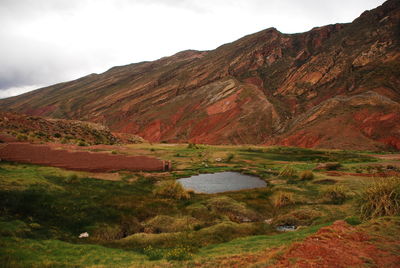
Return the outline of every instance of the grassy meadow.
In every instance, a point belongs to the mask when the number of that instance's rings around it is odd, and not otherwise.
[[[337,220],[342,219],[353,225],[367,224],[374,214],[365,207],[360,208],[360,197],[365,188],[376,183],[375,177],[383,172],[395,170],[398,160],[383,160],[372,153],[331,150],[314,150],[297,148],[245,146],[216,146],[188,144],[144,144],[137,144],[114,146],[110,153],[154,156],[166,160],[171,160],[173,168],[172,172],[139,172],[121,171],[107,174],[70,171],[57,168],[6,162],[0,162],[0,267],[184,267],[201,266],[212,267],[215,260],[231,256],[251,254],[265,254],[266,263],[271,263],[292,243],[303,239]],[[267,182],[267,187],[263,188],[215,194],[205,194],[186,191],[175,183],[176,179],[202,173],[212,173],[222,171],[234,171],[257,176]],[[279,232],[276,227],[285,225],[300,226],[294,232]],[[79,238],[80,233],[89,232],[89,238]],[[399,216],[395,207],[390,216]],[[398,185],[398,179],[393,179],[393,183]]]

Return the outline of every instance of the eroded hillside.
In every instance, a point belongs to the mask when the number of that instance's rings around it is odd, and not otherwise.
[[[315,28],[308,32],[296,34],[284,34],[272,28],[247,36],[211,51],[186,51],[152,62],[145,62],[112,68],[104,73],[91,75],[72,81],[59,84],[0,101],[0,108],[32,115],[41,115],[59,118],[86,120],[104,124],[114,131],[136,134],[150,141],[187,142],[218,144],[281,144],[294,146],[357,149],[400,149],[400,23],[400,5],[398,0],[389,0],[377,9],[365,12],[350,24],[338,24]]]

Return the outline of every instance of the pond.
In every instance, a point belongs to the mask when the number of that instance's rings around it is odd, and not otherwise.
[[[248,175],[244,175],[240,173],[236,172],[218,172],[220,173],[206,174],[202,174],[186,178],[179,179],[178,182],[182,184],[185,189],[191,189],[196,192],[205,193],[217,193],[230,191],[234,191],[246,189],[262,188],[267,186],[266,182],[257,177]]]

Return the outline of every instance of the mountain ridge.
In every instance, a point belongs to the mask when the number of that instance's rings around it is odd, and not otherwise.
[[[144,62],[114,67],[101,74],[89,75],[73,81],[61,83],[0,101],[0,109],[33,115],[90,121],[107,125],[112,131],[136,134],[152,142],[189,142],[219,144],[277,144],[293,146],[350,149],[400,149],[400,79],[400,45],[400,12],[399,1],[389,0],[376,9],[365,12],[351,23],[322,26],[303,33],[283,34],[273,27],[248,35],[210,51],[187,50],[150,62]]]

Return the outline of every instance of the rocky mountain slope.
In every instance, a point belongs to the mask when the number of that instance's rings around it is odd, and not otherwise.
[[[49,142],[76,143],[84,145],[91,144],[113,144],[121,141],[113,135],[107,127],[99,124],[74,120],[56,119],[50,119],[34,116],[29,116],[5,112],[0,112],[0,142],[13,141]]]
[[[151,62],[144,62],[112,68],[104,73],[89,75],[74,81],[59,84],[0,101],[0,109],[22,113],[60,118],[85,120],[105,124],[113,131],[137,134],[150,141],[187,142],[218,144],[279,144],[296,146],[357,149],[400,149],[400,1],[390,0],[376,9],[365,12],[351,23],[331,25],[315,28],[308,32],[296,34],[284,34],[273,28],[249,35],[211,51],[185,51]]]

